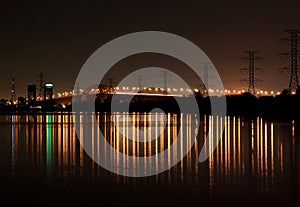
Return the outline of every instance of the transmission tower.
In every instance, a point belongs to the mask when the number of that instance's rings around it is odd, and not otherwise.
[[[40,98],[43,97],[43,88],[44,80],[43,73],[40,73],[39,82],[39,96]]]
[[[141,91],[142,89],[142,79],[141,75],[138,75],[137,78],[138,83],[138,87],[139,89],[137,90]]]
[[[204,81],[203,82],[206,88],[207,87],[208,89],[208,75],[209,63],[208,62],[204,62],[203,64],[204,68]]]
[[[166,70],[164,70],[163,73],[163,88],[166,92],[167,91],[168,83],[168,74]]]
[[[80,95],[80,85],[78,82],[75,87],[74,94],[74,96],[76,96]]]
[[[16,100],[15,85],[15,77],[13,74],[11,81],[11,103],[15,103],[13,102]]]
[[[209,62],[202,62],[203,66],[203,70],[204,74],[203,72],[204,77],[203,81],[203,85],[201,86],[202,90],[202,94],[205,96],[209,95],[208,94],[209,84],[208,86],[209,82],[208,80],[209,70]]]
[[[113,78],[109,78],[108,81],[109,85],[109,88],[113,88],[114,79]]]
[[[296,92],[299,86],[298,77],[298,64],[297,66],[298,55],[299,55],[297,50],[298,42],[298,33],[300,33],[300,30],[285,30],[285,32],[289,34],[289,37],[284,38],[279,41],[283,42],[287,42],[290,43],[291,47],[289,52],[282,53],[280,54],[281,56],[290,58],[290,66],[281,68],[280,71],[281,71],[285,70],[290,72],[289,90],[290,94],[292,92]]]
[[[111,92],[115,91],[113,89],[114,82],[115,82],[113,78],[109,78],[108,81],[109,87],[109,91]]]
[[[245,52],[247,55],[248,56],[241,59],[243,60],[247,60],[248,64],[248,67],[242,68],[241,71],[244,72],[248,72],[248,79],[243,79],[242,82],[247,82],[248,84],[248,92],[254,95],[255,95],[255,84],[259,82],[262,82],[262,80],[255,78],[255,72],[261,72],[262,70],[262,69],[255,66],[255,64],[257,61],[263,59],[255,55],[259,51],[245,51]]]

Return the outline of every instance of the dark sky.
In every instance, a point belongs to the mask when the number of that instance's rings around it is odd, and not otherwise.
[[[0,66],[1,70],[0,83],[0,97],[10,98],[10,76],[15,73],[17,83],[16,90],[17,96],[26,96],[26,84],[38,84],[38,73],[44,73],[46,80],[55,83],[55,92],[72,89],[78,73],[86,60],[95,50],[105,43],[121,35],[133,32],[152,30],[170,32],[185,37],[199,46],[212,60],[220,74],[226,89],[246,89],[246,85],[241,84],[239,80],[245,78],[246,74],[240,73],[239,68],[246,66],[240,59],[243,50],[259,50],[264,60],[259,66],[264,68],[264,72],[258,76],[265,81],[256,89],[271,90],[281,90],[288,85],[289,77],[288,73],[280,74],[278,69],[289,62],[279,59],[278,54],[288,49],[287,45],[280,44],[278,40],[285,36],[284,29],[300,29],[300,4],[299,0],[235,1],[222,1],[218,0],[202,1],[192,1],[87,1],[71,2],[50,1],[46,3],[42,1],[7,1],[0,3],[0,21],[1,25],[0,40]]]

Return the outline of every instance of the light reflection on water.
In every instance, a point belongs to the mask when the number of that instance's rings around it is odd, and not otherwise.
[[[168,114],[165,118],[164,114],[152,113],[121,114],[122,120],[114,119],[115,114],[102,113],[92,116],[86,121],[82,115],[80,119],[80,137],[92,133],[92,157],[100,156],[100,147],[97,138],[101,132],[112,147],[121,152],[132,156],[143,157],[156,154],[170,147],[176,136],[179,126],[183,127],[182,138],[189,137],[195,137],[195,143],[189,153],[175,166],[163,173],[144,179],[143,183],[154,185],[166,184],[170,186],[191,187],[196,191],[206,194],[211,197],[229,194],[241,195],[248,194],[294,195],[299,196],[298,190],[300,186],[299,175],[299,136],[297,132],[299,126],[293,121],[285,123],[267,120],[258,117],[252,120],[244,120],[239,117],[217,117],[203,116],[200,123],[189,114]],[[45,175],[47,186],[51,186],[53,180],[64,180],[85,177],[97,181],[99,177],[113,177],[116,183],[124,185],[130,184],[134,186],[138,184],[138,179],[119,176],[104,170],[88,158],[76,137],[74,119],[73,115],[65,114],[48,114],[46,115],[9,115],[1,117],[2,131],[10,126],[10,133],[3,133],[0,142],[2,153],[11,152],[1,158],[4,164],[4,159],[9,157],[9,176],[3,178],[9,177],[12,181],[19,175],[26,173],[27,169],[34,168],[40,175]],[[198,164],[198,156],[203,144],[207,137],[207,133],[217,134],[223,122],[225,124],[224,135],[214,152],[205,163]],[[173,156],[181,156],[183,152],[182,145],[172,151]],[[136,142],[141,134],[139,130],[143,132],[145,142]],[[146,163],[144,171],[150,166],[159,167],[157,163]],[[126,159],[120,164],[118,156],[116,160],[118,166],[126,166]],[[87,129],[85,122],[92,121],[92,129]],[[128,128],[129,121],[133,123],[137,128]],[[114,152],[104,152],[110,156],[117,156]],[[121,127],[121,134],[116,132],[116,126]],[[152,136],[158,137],[151,141],[145,140]],[[172,158],[170,151],[167,157],[169,163]],[[128,135],[133,136],[132,140],[126,139]],[[212,147],[214,139],[208,147]],[[186,141],[181,139],[181,143]]]

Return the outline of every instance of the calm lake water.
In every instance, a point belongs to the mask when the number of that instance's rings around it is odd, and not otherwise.
[[[12,115],[0,116],[0,178],[1,184],[0,205],[10,204],[36,206],[46,205],[53,206],[81,204],[86,206],[91,204],[103,205],[109,203],[113,206],[170,206],[220,204],[239,204],[243,205],[252,204],[262,206],[270,204],[274,205],[291,204],[299,203],[300,193],[300,125],[292,120],[284,122],[263,119],[258,117],[252,120],[245,120],[239,117],[218,117],[202,116],[199,123],[191,114],[169,114],[165,116],[159,113],[152,113],[118,114],[119,119],[115,119],[115,114],[102,113],[91,116],[90,121],[92,129],[88,129],[85,124],[87,120],[80,118],[80,132],[82,140],[87,132],[92,136],[92,157],[100,156],[100,144],[97,140],[97,136],[101,131],[109,144],[118,151],[136,157],[144,157],[154,155],[163,150],[167,150],[176,138],[179,126],[183,128],[181,139],[188,137],[195,137],[195,143],[190,151],[179,163],[168,170],[157,175],[140,178],[125,177],[108,171],[96,164],[85,152],[76,136],[74,117],[67,113],[61,114],[34,115]],[[220,123],[225,123],[224,135],[213,154],[203,163],[198,163],[198,157],[207,134],[217,130]],[[138,132],[126,130],[130,123],[142,130],[146,139],[154,135],[160,134],[157,139],[146,142],[134,142],[126,138],[129,134],[136,137],[140,136]],[[183,150],[179,148],[173,149],[172,154],[165,157],[169,164],[175,156],[181,156]],[[143,166],[146,170],[150,166],[160,167],[152,163],[147,163]],[[126,159],[115,165],[126,167]],[[116,127],[120,127],[123,131],[121,135],[116,132]],[[118,157],[114,160],[118,163]]]

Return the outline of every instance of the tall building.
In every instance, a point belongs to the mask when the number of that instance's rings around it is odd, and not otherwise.
[[[45,83],[43,88],[44,90],[44,100],[52,100],[53,92],[53,87],[54,87],[53,83]]]
[[[36,85],[28,85],[27,88],[27,96],[29,101],[35,101],[36,99]]]

